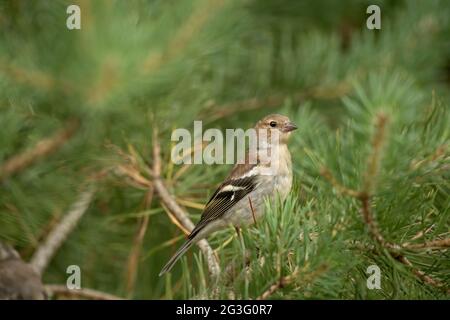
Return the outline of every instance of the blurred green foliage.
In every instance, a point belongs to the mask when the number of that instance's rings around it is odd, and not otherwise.
[[[276,291],[274,298],[416,299],[449,297],[439,289],[421,282],[407,267],[395,261],[388,254],[352,248],[351,242],[374,245],[361,217],[359,201],[339,194],[319,173],[325,165],[344,186],[359,189],[366,170],[376,114],[383,112],[390,119],[372,207],[382,232],[389,241],[403,243],[433,226],[420,240],[449,236],[449,169],[450,4],[446,1],[224,1],[111,1],[41,1],[7,0],[0,2],[0,164],[64,127],[70,119],[80,119],[81,126],[62,148],[12,176],[0,181],[0,239],[13,243],[27,260],[54,223],[61,218],[91,175],[120,161],[108,145],[117,145],[126,150],[130,145],[151,163],[151,132],[156,125],[160,130],[165,176],[171,179],[181,168],[170,165],[170,131],[178,127],[192,128],[193,120],[203,120],[210,128],[250,128],[260,117],[273,112],[289,114],[300,126],[291,143],[296,186],[286,204],[268,204],[267,218],[255,228],[246,229],[240,241],[231,230],[222,231],[210,239],[214,248],[230,242],[218,251],[223,270],[236,259],[238,273],[231,283],[223,276],[218,297],[256,298],[281,276],[300,269],[298,283]],[[146,191],[131,187],[119,177],[109,176],[101,181],[94,203],[54,259],[43,277],[46,283],[65,283],[67,265],[76,264],[82,268],[82,286],[139,299],[210,297],[212,284],[198,249],[192,250],[166,279],[157,276],[163,264],[182,241],[181,231],[171,223],[156,198],[148,209],[142,204]],[[203,204],[230,167],[193,165],[169,186],[177,197]],[[449,253],[444,250],[432,251],[408,252],[412,264],[448,285],[450,274]],[[127,263],[137,226],[136,216],[149,215],[135,289],[127,293],[126,277]],[[383,270],[382,290],[366,289],[366,267],[375,263]],[[382,29],[371,31],[365,27],[367,5],[379,4],[382,14]],[[80,6],[82,30],[66,29],[66,7],[74,2]],[[250,252],[250,276],[244,270],[245,252]],[[188,208],[194,221],[200,217],[200,209]]]

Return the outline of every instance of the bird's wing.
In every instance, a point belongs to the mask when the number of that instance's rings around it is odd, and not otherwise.
[[[235,166],[228,178],[220,185],[206,205],[199,222],[189,236],[190,240],[204,227],[210,222],[221,217],[237,203],[257,187],[258,182],[257,178],[258,176],[253,168],[255,168],[255,165],[243,164]],[[243,174],[245,172],[248,174]]]

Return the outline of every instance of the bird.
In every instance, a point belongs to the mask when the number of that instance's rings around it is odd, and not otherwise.
[[[250,148],[246,151],[244,163],[236,163],[227,177],[218,187],[207,203],[199,221],[189,235],[186,241],[177,251],[162,269],[159,276],[169,272],[178,260],[193,244],[217,231],[232,225],[238,230],[242,226],[251,225],[263,216],[266,198],[273,199],[278,195],[283,201],[291,190],[293,177],[291,156],[287,144],[292,132],[298,128],[287,116],[276,114],[271,114],[258,121],[254,127],[255,131],[266,133],[258,136],[257,148]],[[261,161],[264,157],[269,158],[271,161]],[[254,158],[257,161],[249,161]]]
[[[0,242],[0,300],[45,300],[47,296],[45,289],[41,281],[41,278],[31,265],[28,264],[22,260],[16,250],[8,244]]]

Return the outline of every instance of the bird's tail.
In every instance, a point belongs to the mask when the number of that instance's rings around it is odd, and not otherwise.
[[[184,243],[172,257],[163,268],[159,274],[159,276],[161,276],[166,273],[170,271],[174,265],[178,260],[194,243],[193,239],[189,239]]]

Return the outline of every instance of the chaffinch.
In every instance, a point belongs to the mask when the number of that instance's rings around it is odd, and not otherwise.
[[[257,147],[249,149],[246,154],[244,163],[239,163],[234,166],[230,174],[214,193],[206,205],[200,220],[190,234],[187,240],[162,269],[159,275],[169,272],[180,257],[195,243],[216,231],[227,227],[231,225],[238,228],[243,225],[249,225],[257,221],[264,214],[264,201],[268,198],[272,198],[278,194],[283,201],[291,189],[293,179],[291,157],[287,144],[289,138],[293,130],[297,129],[296,125],[285,116],[277,114],[273,114],[265,117],[255,125],[256,132],[265,133],[257,136]],[[268,160],[262,162],[264,158]]]

